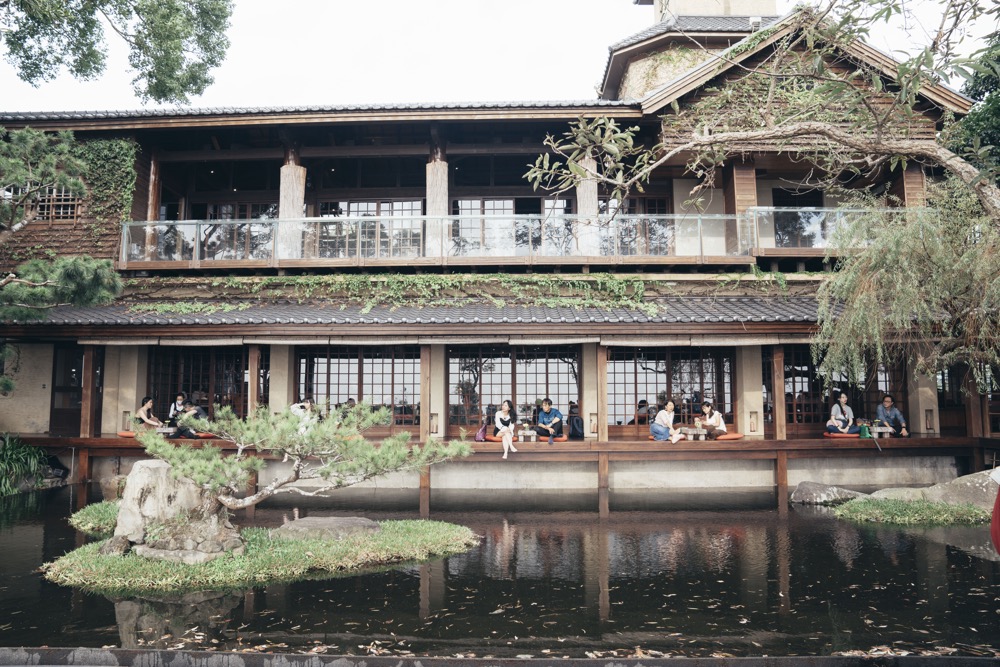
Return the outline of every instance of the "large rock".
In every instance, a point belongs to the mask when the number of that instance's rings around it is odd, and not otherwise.
[[[809,481],[804,481],[799,483],[791,495],[790,502],[799,504],[814,505],[835,505],[844,503],[852,499],[866,496],[866,494],[842,488]]]
[[[924,500],[949,504],[970,504],[986,510],[992,510],[998,491],[998,484],[990,478],[990,470],[963,476],[951,481],[923,488],[907,488],[885,489],[873,493],[871,497],[880,498],[889,498],[907,500]]]
[[[374,533],[379,531],[380,527],[376,522],[360,517],[306,517],[287,522],[278,528],[271,531],[271,536],[280,539],[316,539],[339,540],[352,535]]]
[[[133,551],[142,557],[192,564],[201,564],[232,553],[240,556],[244,551],[244,544],[238,532],[229,521],[227,512],[213,497],[189,480],[183,478],[175,479],[171,476],[171,465],[161,460],[146,460],[135,463],[127,479],[121,500],[114,540],[125,540],[134,545]]]

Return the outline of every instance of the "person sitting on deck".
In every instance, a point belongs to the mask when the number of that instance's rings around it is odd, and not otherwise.
[[[153,401],[152,397],[147,396],[142,399],[140,408],[136,412],[134,418],[136,424],[141,427],[150,430],[163,427],[163,423],[152,414]]]
[[[184,417],[190,417],[196,419],[208,419],[208,413],[200,406],[194,405],[192,401],[186,400],[183,404],[183,412],[178,415],[178,421]],[[173,438],[180,438],[195,439],[199,437],[197,433],[193,429],[188,426],[178,423],[178,427],[176,432],[168,437]]]
[[[727,429],[721,413],[715,410],[712,402],[706,400],[701,405],[703,415],[701,419],[695,419],[695,427],[703,428],[707,431],[706,436],[708,440],[714,440],[719,436],[727,433]]]
[[[655,413],[655,410],[650,410],[648,402],[645,398],[638,401],[634,418],[628,422],[628,425],[641,424],[649,424],[651,413]]]
[[[650,425],[650,432],[654,440],[662,441],[669,440],[676,443],[679,438],[675,439],[674,436],[679,436],[680,432],[674,428],[674,423],[676,418],[674,401],[668,401],[657,413],[653,421]]]
[[[503,453],[502,458],[507,460],[509,451],[516,454],[517,450],[513,445],[513,439],[517,423],[517,415],[513,407],[513,403],[508,400],[504,400],[501,405],[500,409],[495,412],[495,426],[493,431],[493,435],[502,439],[503,447]]]
[[[563,416],[559,410],[553,408],[551,399],[547,397],[542,400],[542,409],[538,415],[536,427],[544,433],[548,433],[548,444],[553,444],[553,438],[562,436],[563,426]]]
[[[884,425],[892,429],[892,434],[897,434],[901,437],[908,437],[907,422],[901,413],[894,405],[894,400],[891,395],[885,394],[880,405],[878,406],[876,412],[876,425]]]
[[[300,404],[299,402],[290,406],[290,411],[301,419],[300,433],[305,433],[313,423],[316,423],[322,420],[322,414],[311,397],[305,397]]]
[[[171,426],[177,426],[177,422],[184,410],[184,403],[187,398],[186,394],[183,392],[178,392],[175,399],[175,402],[171,404],[168,413],[168,424]]]
[[[860,427],[854,424],[854,415],[852,409],[847,405],[848,399],[846,392],[841,392],[838,397],[837,402],[832,408],[830,418],[826,424],[828,432],[833,433],[855,434],[860,433]]]

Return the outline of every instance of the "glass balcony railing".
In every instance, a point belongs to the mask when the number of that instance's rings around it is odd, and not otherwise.
[[[748,210],[746,215],[752,220],[751,225],[757,235],[756,245],[759,250],[780,249],[796,250],[828,248],[833,232],[837,225],[850,216],[860,215],[865,212],[860,209],[830,208],[803,208],[753,207]]]
[[[519,258],[541,262],[574,258],[610,261],[653,261],[666,258],[749,257],[754,247],[754,226],[744,215],[620,215],[613,218],[601,217],[513,215],[505,216],[393,217],[321,218],[286,220],[229,220],[123,223],[122,263],[126,264],[160,262],[184,264],[221,261],[271,264],[321,262],[352,263],[370,260],[401,261],[411,260],[448,261]]]

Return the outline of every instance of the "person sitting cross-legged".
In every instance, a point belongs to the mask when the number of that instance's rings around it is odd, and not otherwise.
[[[555,437],[561,437],[563,430],[563,416],[558,409],[553,408],[551,399],[547,397],[542,402],[542,410],[539,412],[537,421],[536,428],[540,429],[540,433],[548,436],[548,444],[552,445]]]
[[[886,394],[883,398],[882,403],[876,408],[876,425],[883,425],[892,429],[892,433],[901,437],[909,437],[906,419],[894,405],[894,398],[890,395]]]
[[[185,417],[189,417],[197,419],[207,419],[208,416],[205,410],[200,406],[195,405],[190,399],[183,402],[183,411],[178,414],[178,424],[176,432],[168,437],[173,438],[180,438],[195,439],[199,437],[197,433],[189,426],[180,421]]]

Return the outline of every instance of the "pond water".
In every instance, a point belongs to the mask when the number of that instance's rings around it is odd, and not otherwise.
[[[882,653],[1000,655],[1000,563],[988,559],[988,527],[931,530],[860,527],[833,519],[825,509],[615,512],[604,522],[592,511],[521,512],[435,512],[433,518],[468,525],[484,539],[468,553],[431,563],[371,574],[266,587],[235,594],[195,594],[182,601],[114,600],[49,584],[35,568],[84,543],[65,520],[82,502],[80,488],[70,487],[0,500],[0,646],[99,647],[107,646],[355,654],[493,657],[759,656]],[[275,526],[295,510],[291,506],[257,510],[255,523]],[[412,511],[354,512],[374,518],[416,518]],[[297,510],[312,515],[342,513],[313,507]]]

